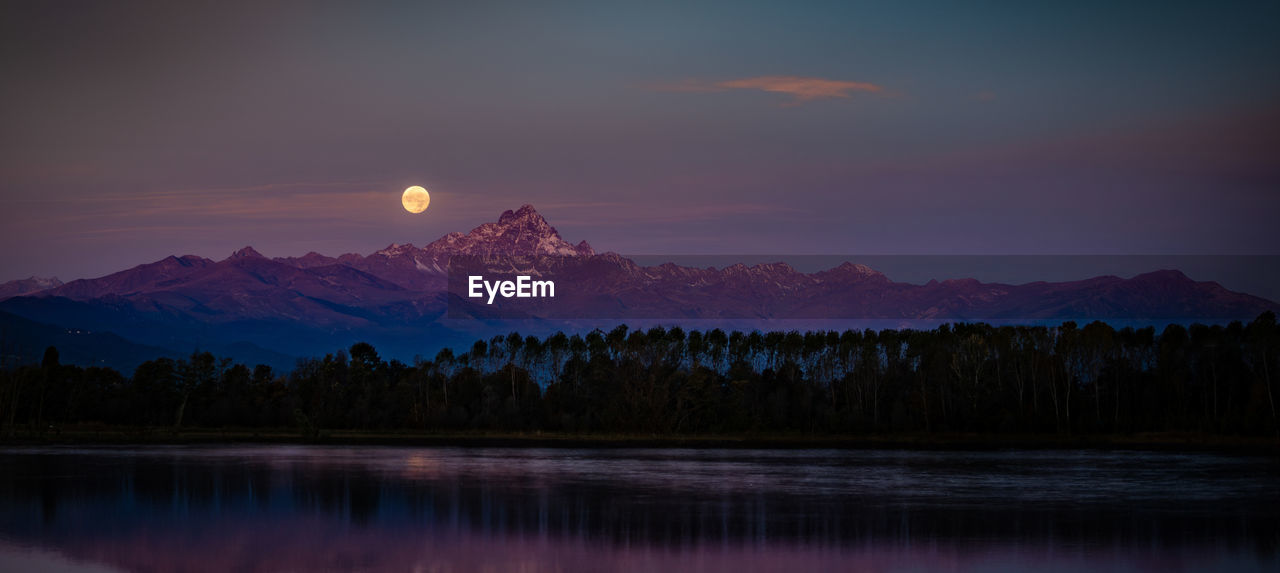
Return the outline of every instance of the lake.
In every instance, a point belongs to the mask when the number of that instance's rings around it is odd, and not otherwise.
[[[1126,451],[991,451],[440,448],[279,446],[0,448],[0,571],[439,571],[735,571],[1092,571],[1280,571],[1280,460],[1268,457]]]

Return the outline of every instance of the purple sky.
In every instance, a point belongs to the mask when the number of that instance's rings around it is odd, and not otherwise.
[[[460,3],[110,2],[0,2],[0,234],[0,281],[36,275],[81,279],[180,253],[219,258],[248,243],[269,256],[373,251],[393,242],[424,244],[449,231],[463,231],[530,202],[569,240],[623,253],[932,254],[1277,254],[1280,237],[1280,3],[1266,2],[1061,2],[814,2]],[[399,207],[399,193],[413,183],[432,190],[431,209],[413,216]]]

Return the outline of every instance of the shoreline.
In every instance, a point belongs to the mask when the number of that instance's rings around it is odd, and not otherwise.
[[[650,448],[690,449],[762,449],[795,450],[812,449],[881,450],[885,449],[979,451],[1008,450],[1137,450],[1176,452],[1213,452],[1280,456],[1280,437],[1234,436],[1188,433],[1146,433],[1119,435],[1004,435],[951,433],[860,435],[756,434],[657,435],[647,434],[577,434],[534,432],[411,432],[325,431],[309,438],[295,431],[272,430],[256,431],[239,429],[219,430],[197,429],[174,432],[168,429],[106,428],[100,430],[74,429],[39,434],[18,432],[11,436],[0,437],[0,447],[226,445],[259,444],[341,446],[459,447],[639,449]]]

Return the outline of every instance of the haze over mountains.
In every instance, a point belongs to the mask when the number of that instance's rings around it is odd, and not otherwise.
[[[312,252],[300,257],[267,258],[249,246],[218,262],[194,255],[174,256],[98,278],[70,281],[28,279],[0,285],[4,354],[13,361],[37,360],[52,332],[60,332],[59,347],[75,347],[65,354],[83,361],[133,368],[116,357],[138,354],[120,350],[122,340],[138,345],[147,353],[163,348],[179,356],[198,348],[287,369],[297,356],[321,355],[362,340],[371,342],[388,356],[406,359],[511,329],[482,320],[447,320],[450,259],[462,255],[484,261],[526,255],[545,272],[561,272],[558,298],[518,309],[503,305],[470,314],[547,319],[682,319],[857,318],[918,319],[996,318],[1030,320],[1144,318],[1191,319],[1251,318],[1280,305],[1209,282],[1196,282],[1176,270],[1156,271],[1131,278],[1101,277],[1072,282],[1013,285],[984,283],[971,279],[934,281],[921,285],[894,282],[872,268],[848,262],[826,271],[804,274],[783,263],[698,269],[669,264],[645,267],[614,253],[597,254],[586,241],[570,244],[529,204],[465,233],[452,232],[427,245],[393,244],[370,255],[348,254],[334,257]],[[94,351],[109,332],[112,351]]]

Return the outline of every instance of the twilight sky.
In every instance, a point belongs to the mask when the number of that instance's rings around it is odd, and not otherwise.
[[[271,256],[372,251],[394,242],[426,243],[449,231],[462,231],[530,202],[569,240],[623,253],[898,254],[1280,254],[1280,2],[973,1],[829,2],[82,2],[6,0],[0,3],[0,280],[55,274],[65,280],[96,276],[177,253],[220,259],[246,243]],[[432,190],[431,209],[419,216],[399,208],[399,193],[413,183]]]

